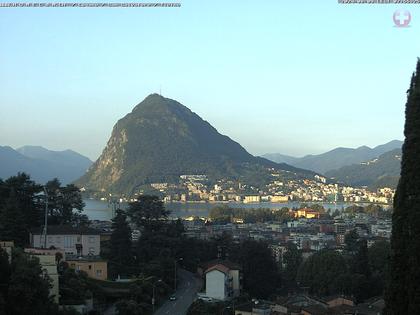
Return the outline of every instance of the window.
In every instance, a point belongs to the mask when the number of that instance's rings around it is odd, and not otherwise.
[[[88,267],[90,271],[92,269],[92,265],[90,265]]]
[[[98,270],[100,269],[96,270],[96,276],[101,276],[102,274],[102,270]]]
[[[95,237],[94,236],[90,236],[89,239],[89,243],[94,243],[95,241]]]
[[[74,247],[75,241],[74,243],[74,238],[71,236],[64,236],[64,247],[66,248],[70,248]]]

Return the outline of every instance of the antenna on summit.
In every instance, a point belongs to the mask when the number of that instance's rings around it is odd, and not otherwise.
[[[159,91],[159,95],[162,96],[161,87],[161,86],[160,84]]]

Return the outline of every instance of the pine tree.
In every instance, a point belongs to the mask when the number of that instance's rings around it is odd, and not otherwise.
[[[420,60],[419,58],[416,70],[412,77],[406,105],[405,140],[402,151],[401,175],[394,201],[394,208],[391,247],[391,275],[390,284],[386,294],[387,314],[398,315],[417,314],[420,307],[420,213],[420,111]]]
[[[115,276],[119,274],[126,274],[128,269],[132,263],[131,238],[131,230],[127,221],[127,217],[125,213],[121,210],[117,210],[116,215],[112,221],[112,228],[113,230],[110,243],[111,243],[110,254],[112,262],[113,267],[111,269],[111,273]]]

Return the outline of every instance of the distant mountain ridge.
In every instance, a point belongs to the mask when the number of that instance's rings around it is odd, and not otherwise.
[[[354,186],[368,186],[369,188],[374,190],[380,187],[387,187],[396,188],[400,176],[402,149],[395,149],[381,155],[377,158],[357,164],[345,166],[337,170],[333,170],[326,173],[326,176],[331,177],[341,182]]]
[[[396,149],[401,149],[403,142],[399,140],[394,140],[384,144],[371,148],[367,146],[362,146],[354,149],[352,148],[344,148],[340,147],[318,155],[309,155],[299,158],[289,156],[280,154],[265,154],[264,157],[275,162],[284,162],[299,168],[307,169],[324,174],[329,171],[337,169],[349,165],[360,163],[377,157],[386,152]]]
[[[20,172],[28,173],[34,180],[40,183],[44,183],[50,179],[57,178],[64,184],[70,183],[83,175],[92,163],[88,158],[72,150],[58,151],[54,151],[46,149],[40,146],[24,146],[15,150],[7,146],[0,146],[0,178],[5,179]]]
[[[129,194],[134,193],[138,187],[155,182],[174,182],[179,180],[179,176],[183,174],[204,174],[213,179],[225,177],[240,178],[244,176],[255,177],[264,169],[272,167],[288,172],[303,174],[313,177],[314,173],[306,170],[302,170],[284,163],[279,164],[260,157],[255,157],[249,153],[239,144],[228,137],[219,133],[215,128],[185,106],[174,100],[153,93],[147,97],[128,114],[117,122],[114,127],[110,138],[101,155],[85,175],[75,183],[81,187],[99,191],[112,191]]]

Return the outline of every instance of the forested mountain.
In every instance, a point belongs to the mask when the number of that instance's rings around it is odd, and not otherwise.
[[[135,192],[139,186],[156,182],[175,182],[179,180],[179,176],[185,174],[206,174],[210,179],[225,178],[253,178],[261,176],[270,168],[280,169],[284,171],[313,177],[313,172],[299,169],[286,164],[279,164],[260,157],[254,157],[239,144],[228,137],[219,133],[216,129],[186,107],[174,100],[163,97],[157,94],[152,94],[147,97],[128,114],[117,122],[113,129],[111,137],[101,155],[88,171],[76,184],[91,190],[103,190],[131,194]]]
[[[368,186],[372,189],[375,189],[379,187],[387,187],[396,188],[400,174],[401,165],[401,149],[396,149],[385,153],[374,159],[364,162],[343,167],[337,170],[330,171],[326,173],[326,176],[331,177],[341,182],[356,186]]]
[[[282,162],[287,163],[296,167],[312,170],[324,174],[329,171],[341,168],[341,167],[358,163],[379,157],[383,153],[396,149],[400,149],[402,145],[402,141],[394,140],[384,144],[371,148],[367,146],[362,146],[354,149],[352,148],[337,148],[319,155],[309,155],[299,158],[289,156],[275,153],[262,155],[262,156],[275,162]]]

